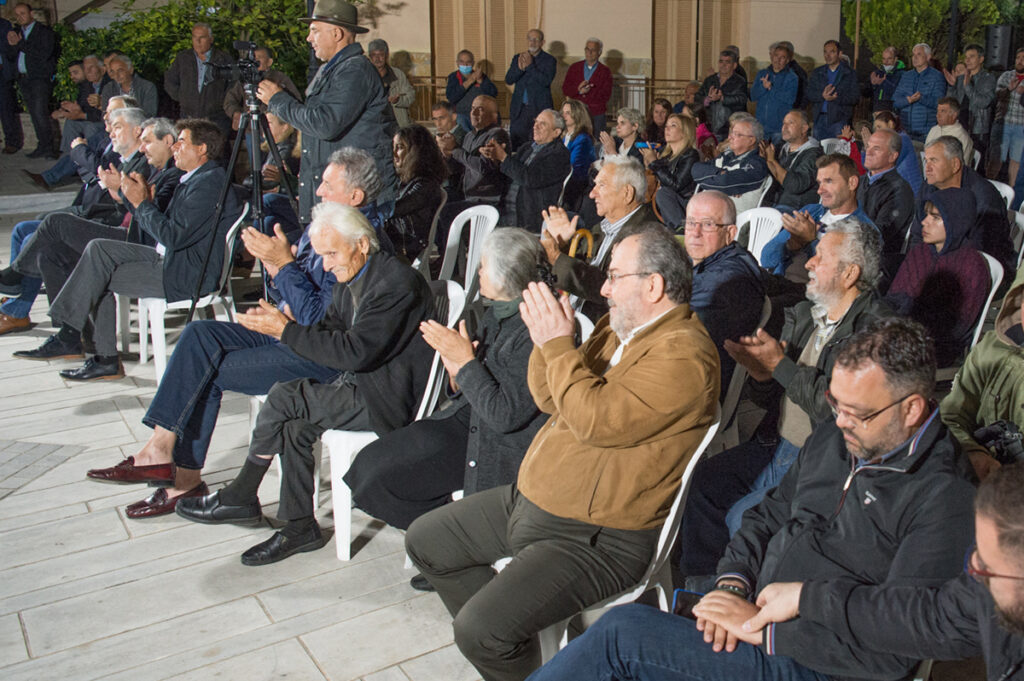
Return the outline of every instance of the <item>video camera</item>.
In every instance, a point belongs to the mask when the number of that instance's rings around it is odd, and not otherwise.
[[[233,41],[233,48],[239,52],[245,51],[246,55],[233,64],[224,64],[208,63],[205,75],[205,84],[209,83],[216,79],[222,79],[232,81],[239,81],[244,85],[258,85],[265,75],[260,69],[254,53],[258,44],[248,41]]]
[[[1000,420],[975,431],[974,438],[977,442],[987,448],[992,453],[994,458],[1002,464],[1010,464],[1020,461],[1024,461],[1024,437],[1016,425],[1010,421]]]

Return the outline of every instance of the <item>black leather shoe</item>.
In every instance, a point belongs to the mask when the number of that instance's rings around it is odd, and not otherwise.
[[[176,507],[176,513],[180,516],[196,522],[211,524],[232,523],[241,525],[256,526],[262,521],[261,505],[258,499],[246,505],[228,505],[220,502],[219,491],[206,496],[181,500]]]
[[[125,375],[123,367],[120,361],[110,364],[105,364],[97,362],[94,358],[90,358],[80,367],[76,369],[60,370],[60,376],[68,380],[77,381],[110,380],[123,379]]]
[[[29,158],[40,158],[46,156],[48,156],[51,152],[42,147],[38,147],[34,150],[25,155]]]
[[[50,336],[41,346],[33,350],[15,351],[12,356],[23,359],[40,360],[67,359],[83,359],[84,355],[80,340],[69,342],[61,341],[56,334]]]
[[[242,564],[248,566],[258,566],[265,565],[280,561],[296,553],[313,551],[322,548],[326,543],[318,524],[314,523],[309,531],[298,537],[288,539],[282,532],[278,531],[269,539],[252,547],[242,554],[241,559]]]
[[[434,592],[435,588],[422,574],[418,574],[410,579],[410,585],[413,589],[424,592]]]
[[[32,172],[27,170],[23,170],[23,173],[28,176],[31,181],[38,187],[46,191],[52,191],[52,187],[47,183],[45,179],[41,174]]]

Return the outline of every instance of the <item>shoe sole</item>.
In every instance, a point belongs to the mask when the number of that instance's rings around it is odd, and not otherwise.
[[[248,566],[260,566],[272,564],[283,560],[297,553],[304,552],[309,552],[321,549],[326,545],[327,540],[322,537],[319,539],[308,543],[281,554],[271,560],[263,561],[247,560],[243,555],[241,558],[241,564]]]
[[[10,327],[6,329],[0,329],[0,335],[5,335],[10,333],[14,333],[31,330],[35,325],[34,323],[30,323],[29,325],[23,326]]]
[[[150,479],[130,481],[106,479],[102,478],[87,476],[87,480],[108,484],[124,485],[133,484],[146,484],[153,487],[169,487],[174,485],[174,479],[158,480],[154,480]]]
[[[234,519],[212,519],[196,517],[183,512],[176,506],[175,511],[179,516],[196,523],[215,525],[224,524],[231,524],[249,527],[255,527],[261,524],[263,519],[262,512],[260,515],[246,518]]]
[[[106,376],[98,376],[86,378],[79,378],[61,374],[62,378],[69,381],[80,382],[87,382],[103,380],[118,380],[124,378],[126,374],[122,373]]]
[[[84,353],[77,354],[62,355],[47,357],[33,357],[14,354],[12,356],[18,359],[23,359],[33,361],[69,360],[73,360],[84,359],[85,357]]]

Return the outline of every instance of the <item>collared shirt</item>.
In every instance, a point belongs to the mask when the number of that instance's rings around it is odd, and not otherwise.
[[[589,66],[584,60],[583,66],[583,70],[584,80],[589,81],[596,69],[598,63],[596,60],[593,66]]]
[[[212,53],[212,49],[204,53],[202,57],[194,51],[194,55],[197,63],[197,72],[198,76],[197,89],[200,93],[203,89],[205,83],[207,66]]]
[[[652,325],[678,306],[673,307],[658,315],[630,331],[626,338],[622,339],[609,361],[606,371],[617,365],[621,358],[625,348],[634,337],[639,333]]]
[[[590,265],[599,267],[606,255],[611,249],[612,243],[624,224],[636,211],[640,209],[641,205],[614,223],[609,222],[607,218],[603,218],[600,224],[602,235],[602,239],[597,252],[591,260]],[[581,310],[585,300],[573,294],[570,298],[570,304],[577,311]]]
[[[856,469],[868,465],[877,465],[886,463],[893,458],[901,451],[905,448],[907,448],[906,456],[909,457],[913,455],[924,433],[939,412],[938,408],[934,408],[928,418],[911,437],[906,440],[893,449],[883,455],[876,461],[870,461],[858,459],[855,464]]]
[[[878,172],[873,174],[869,172],[867,173],[869,184],[873,184],[879,179],[887,173],[894,170],[895,166]]]
[[[27,74],[26,59],[25,51],[20,51],[18,57],[18,70],[20,74]],[[23,40],[27,40],[34,26],[35,22],[33,22],[21,28]]]

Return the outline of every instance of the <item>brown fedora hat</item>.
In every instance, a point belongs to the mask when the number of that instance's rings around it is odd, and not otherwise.
[[[338,25],[354,33],[366,33],[369,29],[359,26],[357,10],[355,6],[343,0],[316,0],[311,16],[299,20],[305,22],[318,21]]]

